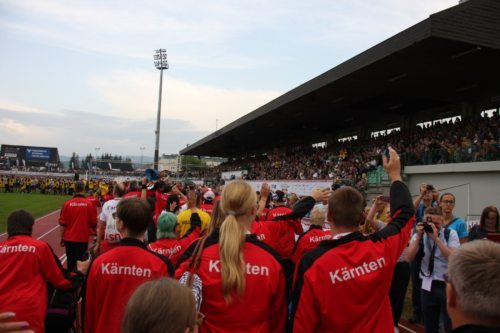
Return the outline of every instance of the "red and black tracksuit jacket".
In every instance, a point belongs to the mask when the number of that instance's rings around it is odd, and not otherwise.
[[[96,206],[89,200],[81,195],[75,195],[73,198],[65,202],[61,211],[59,220],[59,224],[65,228],[63,236],[63,241],[74,242],[81,242],[88,243],[90,235],[94,234],[97,222]]]
[[[0,244],[0,313],[7,312],[16,312],[15,321],[28,321],[31,329],[38,333],[44,332],[44,322],[47,310],[47,301],[48,297],[47,282],[57,289],[67,290],[72,287],[69,277],[62,267],[58,259],[48,244],[42,241],[34,239],[28,235],[13,235]]]
[[[292,255],[292,260],[294,264],[298,263],[303,254],[314,248],[318,246],[318,244],[325,240],[328,240],[332,238],[332,233],[328,230],[323,230],[322,226],[316,225],[311,225],[308,231],[302,234],[298,239],[293,250]]]
[[[279,205],[267,211],[266,215],[265,220],[269,221],[274,220],[278,217],[281,216],[289,215],[293,210],[290,208],[284,205]]]
[[[367,237],[357,231],[336,240],[324,241],[316,248],[303,255],[297,266],[292,299],[293,332],[354,332],[358,333],[369,332],[393,332],[393,322],[388,292],[390,288],[395,264],[409,241],[414,211],[410,193],[404,183],[397,181],[391,185],[391,205],[392,221],[382,230]]]
[[[202,281],[202,291],[203,299],[200,311],[206,316],[201,328],[203,332],[273,332],[280,333],[284,332],[284,328],[287,310],[286,305],[285,282],[284,274],[279,255],[271,248],[257,239],[255,235],[247,235],[243,247],[246,276],[246,285],[244,294],[240,297],[234,296],[231,303],[226,304],[222,293],[221,282],[221,270],[219,250],[219,233],[216,229],[205,242],[200,264],[197,273]],[[176,271],[176,278],[180,278],[187,268],[192,253],[197,242],[196,240],[186,251],[179,261],[179,267]]]
[[[97,257],[90,265],[84,289],[84,307],[84,333],[121,333],[121,322],[127,302],[138,286],[147,281],[165,277],[173,276],[173,266],[167,258],[148,250],[142,241],[131,238],[123,238],[118,246]]]
[[[148,249],[166,257],[169,258],[173,265],[176,266],[178,260],[187,247],[195,240],[200,237],[200,227],[196,226],[197,227],[191,229],[184,237],[179,240],[175,238],[166,238],[160,239],[152,243],[148,244]]]
[[[295,205],[293,210],[285,206],[279,206],[270,210],[266,216],[273,219],[262,222],[266,224],[270,221],[274,221],[274,223],[282,223],[283,225],[279,228],[268,227],[268,234],[272,235],[272,241],[276,249],[284,261],[290,261],[292,256],[292,252],[295,245],[295,234],[301,235],[303,231],[302,225],[300,219],[310,211],[314,207],[315,201],[312,197],[306,197],[295,204]],[[256,229],[256,233],[260,239],[259,234]]]

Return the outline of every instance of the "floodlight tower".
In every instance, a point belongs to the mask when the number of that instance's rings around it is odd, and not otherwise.
[[[160,72],[159,98],[158,103],[157,119],[155,135],[156,135],[155,142],[154,165],[154,169],[158,171],[159,149],[160,123],[161,113],[162,88],[163,71],[169,68],[167,60],[167,56],[166,49],[156,49],[154,56],[154,62],[155,66]]]
[[[100,151],[101,147],[95,147],[96,154],[95,155],[95,175],[97,175],[98,161],[98,152]]]
[[[146,147],[145,146],[141,146],[140,148],[141,152],[141,161],[140,159],[141,168],[143,168],[143,151],[144,151]]]

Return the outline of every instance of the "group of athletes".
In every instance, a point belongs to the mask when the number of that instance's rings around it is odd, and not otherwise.
[[[383,157],[385,169],[391,179],[389,223],[370,233],[362,232],[360,225],[366,221],[364,197],[355,188],[316,189],[300,200],[281,191],[271,193],[266,184],[257,192],[246,182],[238,180],[226,184],[223,190],[172,183],[164,179],[152,184],[145,178],[138,184],[114,183],[110,195],[100,209],[97,203],[87,199],[83,182],[75,182],[75,196],[65,203],[60,214],[61,245],[66,247],[68,271],[64,270],[48,245],[31,237],[33,218],[27,211],[16,211],[9,216],[7,223],[8,240],[0,244],[0,318],[0,333],[5,325],[43,333],[47,301],[46,281],[63,291],[81,287],[75,282],[84,280],[80,293],[83,301],[80,315],[83,332],[265,332],[391,332],[395,330],[394,311],[389,294],[396,266],[410,239],[415,220],[415,207],[408,189],[401,179],[401,168],[398,153],[390,147],[388,155]],[[471,324],[485,332],[500,325],[498,308],[491,313],[472,312],[470,322],[454,321],[454,327],[457,333],[462,325]],[[459,290],[449,291],[455,302],[449,316],[462,312]],[[485,261],[500,261],[499,245],[482,240],[492,246]],[[479,290],[480,298],[496,304],[495,295]],[[459,284],[458,274],[449,280]],[[304,219],[311,225],[304,229]],[[92,258],[83,258],[88,251]]]

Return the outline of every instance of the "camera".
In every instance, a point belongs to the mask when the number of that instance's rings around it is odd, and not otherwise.
[[[429,184],[429,185],[426,186],[426,190],[429,191],[433,191],[434,190],[434,186]]]
[[[423,228],[426,233],[433,233],[433,229],[429,222],[432,222],[432,217],[428,216],[425,222],[423,222]]]
[[[432,229],[431,225],[426,222],[423,223],[423,228],[426,233],[433,233],[433,229]]]

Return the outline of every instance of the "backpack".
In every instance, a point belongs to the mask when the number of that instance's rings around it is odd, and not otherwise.
[[[110,244],[115,244],[120,242],[121,236],[117,229],[116,222],[116,206],[115,209],[112,213],[108,215],[108,217],[106,221],[106,226],[105,230],[104,239]]]

